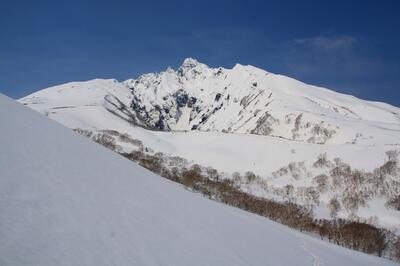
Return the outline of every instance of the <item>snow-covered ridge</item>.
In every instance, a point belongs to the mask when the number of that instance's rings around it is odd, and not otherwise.
[[[400,109],[387,105],[383,107],[379,104],[360,100],[354,97],[337,93],[323,88],[315,87],[281,75],[277,75],[254,67],[237,64],[232,69],[216,68],[211,68],[190,58],[185,60],[180,68],[176,72],[169,68],[166,72],[143,75],[134,80],[128,80],[124,82],[132,91],[133,95],[132,107],[144,123],[162,130],[175,130],[178,123],[180,129],[240,133],[250,133],[262,135],[270,135],[314,143],[338,143],[351,142],[364,132],[371,132],[370,128],[377,127],[400,131],[399,119]],[[379,134],[361,137],[357,141],[367,143],[370,138],[379,138]],[[390,140],[385,136],[386,142]]]
[[[5,266],[34,265],[253,265],[353,265],[395,265],[394,262],[342,248],[297,232],[258,216],[208,200],[149,172],[104,148],[76,135],[71,131],[35,113],[0,94],[0,118],[2,129],[0,164],[0,264]]]
[[[252,66],[235,65],[232,69],[218,68],[211,68],[188,57],[176,71],[170,68],[163,72],[142,75],[136,79],[130,79],[120,83],[115,80],[95,80],[79,83],[69,83],[44,90],[22,98],[20,101],[42,112],[55,114],[54,108],[60,107],[68,102],[73,106],[80,108],[84,106],[102,106],[107,109],[111,106],[104,103],[110,93],[118,101],[128,107],[124,114],[132,123],[152,130],[173,131],[186,131],[193,130],[234,133],[247,133],[280,137],[286,139],[319,144],[356,143],[368,145],[377,144],[399,144],[400,126],[400,109],[387,104],[365,101],[326,89],[305,84],[285,76],[273,74]]]
[[[336,158],[356,169],[368,173],[386,163],[386,152],[393,150],[400,151],[400,141],[399,108],[382,103],[369,102],[321,88],[305,84],[287,77],[273,74],[251,66],[237,65],[231,69],[211,68],[192,59],[187,59],[177,71],[168,68],[165,72],[146,74],[136,79],[123,82],[98,79],[85,82],[73,82],[40,91],[19,100],[24,104],[73,129],[79,128],[93,131],[104,130],[115,130],[122,134],[127,134],[143,142],[144,146],[169,156],[179,156],[200,165],[212,167],[231,176],[235,172],[243,173],[251,170],[272,188],[283,189],[288,186],[294,186],[294,193],[317,186],[314,181],[318,175],[326,174],[331,180],[330,169],[318,169],[312,166],[320,155],[326,154],[326,158],[333,163]],[[384,198],[370,197],[359,209],[349,212],[343,208],[337,216],[341,218],[361,218],[366,220],[379,216],[377,224],[389,229],[400,228],[399,211],[386,206],[387,198],[395,197],[397,193],[391,193],[387,190]],[[320,201],[315,212],[317,217],[329,218],[327,205],[332,198],[339,196],[336,189],[329,189],[320,195]],[[271,199],[270,193],[259,187],[241,187],[251,194]],[[294,166],[302,170],[300,174],[281,174]],[[392,189],[399,192],[400,186],[393,185]],[[132,147],[122,147],[128,152],[132,152]]]

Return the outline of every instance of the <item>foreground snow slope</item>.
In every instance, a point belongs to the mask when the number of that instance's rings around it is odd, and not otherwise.
[[[0,265],[238,265],[393,265],[393,262],[345,249],[302,234],[258,216],[208,200],[149,172],[112,152],[35,113],[0,94],[0,122],[2,126],[0,145],[2,149],[0,155]]]

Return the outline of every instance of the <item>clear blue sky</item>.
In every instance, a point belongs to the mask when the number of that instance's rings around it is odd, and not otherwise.
[[[115,78],[119,80],[136,77],[142,73],[164,70],[167,66],[178,67],[185,57],[193,57],[211,66],[232,67],[236,62],[254,65],[272,72],[285,74],[306,82],[327,87],[366,99],[384,101],[400,106],[400,1],[234,1],[208,1],[204,0],[188,1],[73,1],[10,1],[0,0],[0,91],[12,97],[17,98],[46,87],[71,81],[99,78]]]

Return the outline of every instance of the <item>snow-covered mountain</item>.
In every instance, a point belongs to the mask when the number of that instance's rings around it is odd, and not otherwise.
[[[0,94],[0,122],[2,126],[0,164],[0,264],[4,266],[33,265],[267,265],[370,265],[395,265],[391,261],[349,250],[297,232],[258,216],[208,200],[154,174],[102,147],[45,118]]]
[[[391,106],[363,101],[351,96],[344,95],[305,84],[284,76],[273,74],[251,66],[234,65],[233,69],[211,68],[190,58],[185,60],[180,68],[176,72],[170,68],[160,73],[143,75],[135,80],[128,80],[124,82],[133,92],[133,99],[130,105],[142,122],[148,126],[163,130],[193,130],[241,133],[247,133],[278,136],[283,138],[304,141],[314,143],[340,143],[356,141],[368,143],[371,137],[385,142],[398,141],[386,135],[377,134],[373,128],[378,125],[383,129],[400,131],[400,110]],[[369,132],[367,136],[357,137],[365,132]]]
[[[186,159],[191,163],[214,168],[219,171],[222,177],[234,180],[234,172],[244,175],[248,170],[254,172],[261,181],[257,183],[239,180],[239,185],[246,193],[276,200],[293,200],[300,204],[312,206],[316,218],[329,218],[329,203],[337,199],[341,206],[336,217],[351,219],[363,219],[391,229],[400,229],[400,207],[392,205],[400,195],[400,183],[398,167],[382,174],[381,166],[392,162],[385,153],[394,154],[400,150],[400,109],[384,103],[366,101],[326,89],[305,84],[285,76],[273,74],[251,66],[235,65],[232,69],[212,68],[189,58],[176,71],[170,68],[163,72],[147,74],[122,82],[98,79],[84,82],[73,82],[45,89],[20,99],[22,103],[73,129],[79,128],[96,132],[103,130],[113,130],[138,140],[142,144],[137,147],[114,137],[123,152],[128,153],[139,149],[150,154],[162,153],[167,156],[178,156]],[[359,184],[349,184],[351,177],[360,173],[363,177]],[[319,188],[321,177],[328,184]],[[312,201],[307,193],[319,194]],[[358,205],[351,204],[355,199]],[[338,169],[340,174],[337,181]]]
[[[311,143],[329,143],[334,144],[356,142],[362,144],[393,144],[399,142],[400,124],[400,109],[386,104],[363,101],[352,96],[340,94],[326,89],[308,85],[285,76],[273,74],[251,66],[236,65],[231,69],[211,68],[188,57],[177,71],[170,68],[163,72],[143,75],[136,79],[131,79],[121,83],[114,80],[96,80],[85,83],[71,83],[44,90],[21,99],[22,102],[49,112],[58,112],[53,109],[57,103],[66,104],[73,107],[86,106],[104,101],[104,107],[108,109],[120,109],[117,113],[137,125],[150,129],[166,131],[192,130],[237,133],[247,133],[274,136]],[[83,91],[86,87],[90,92]]]

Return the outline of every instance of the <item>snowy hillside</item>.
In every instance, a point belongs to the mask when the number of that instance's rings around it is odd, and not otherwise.
[[[297,232],[258,216],[205,199],[201,196],[185,190],[180,186],[157,176],[110,151],[21,106],[0,94],[0,120],[2,127],[0,162],[0,265],[18,265],[338,265],[393,265],[390,261],[356,252],[330,244]]]
[[[140,151],[150,154],[162,153],[162,156],[178,156],[188,160],[189,164],[172,167],[188,167],[194,164],[215,168],[221,177],[237,181],[237,185],[246,193],[280,201],[292,201],[311,207],[317,218],[330,218],[331,201],[338,201],[340,207],[335,217],[365,221],[391,229],[400,229],[400,189],[399,168],[393,168],[389,173],[381,167],[392,161],[388,159],[387,152],[395,154],[400,151],[400,109],[383,103],[363,101],[352,96],[340,94],[326,89],[308,85],[285,76],[273,74],[251,66],[237,65],[231,69],[211,68],[192,59],[186,59],[177,71],[168,68],[165,72],[148,74],[121,83],[115,80],[98,79],[85,82],[72,82],[40,91],[19,100],[24,104],[73,129],[79,128],[96,132],[111,130],[126,134],[140,142],[139,146],[130,144],[114,136],[116,143],[121,147],[120,152],[128,153]],[[249,170],[257,176],[256,182],[248,182],[244,176]],[[322,157],[325,165],[315,164]],[[355,180],[354,175],[362,175]]]

